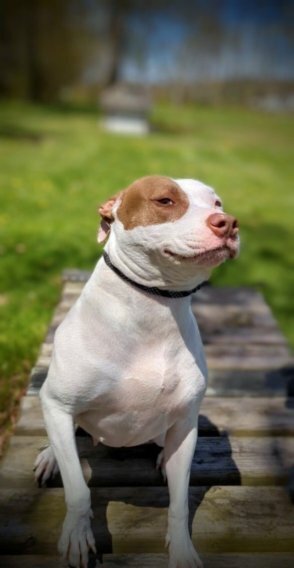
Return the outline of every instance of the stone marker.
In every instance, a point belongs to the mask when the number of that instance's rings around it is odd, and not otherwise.
[[[122,134],[144,135],[148,133],[150,129],[148,117],[151,107],[151,100],[145,88],[140,86],[134,86],[118,84],[105,90],[100,99],[100,104],[103,114],[102,124],[107,131]]]

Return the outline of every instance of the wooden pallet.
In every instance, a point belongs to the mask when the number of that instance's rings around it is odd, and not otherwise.
[[[286,394],[290,375],[291,361],[286,343],[261,295],[250,289],[220,289],[208,287],[197,294],[193,307],[202,330],[210,372],[210,391],[203,403],[200,420],[200,435],[191,471],[190,505],[192,537],[204,561],[206,568],[289,568],[294,566],[294,443],[294,400]],[[34,459],[47,440],[37,394],[49,364],[55,329],[79,294],[89,273],[72,271],[66,274],[62,298],[56,310],[31,378],[27,396],[23,399],[21,416],[0,470],[0,564],[8,568],[51,568],[62,565],[56,554],[56,545],[65,510],[61,480],[59,475],[44,488],[39,488],[34,484],[32,470]],[[78,432],[77,440],[83,471],[91,490],[95,518],[93,525],[96,541],[106,567],[167,567],[164,543],[168,498],[167,488],[155,467],[158,449],[152,445],[133,448],[111,449],[101,445],[94,448],[90,438]],[[95,559],[91,557],[89,566],[95,566]]]
[[[284,394],[293,365],[286,341],[261,294],[251,288],[215,288],[207,285],[194,296],[193,307],[203,338],[210,375],[208,395],[239,395],[241,390],[243,394],[264,395]],[[66,271],[65,276],[65,283],[61,300],[58,305],[32,374],[28,394],[36,394],[46,375],[52,351],[52,342],[56,328],[80,293],[89,276],[89,272],[77,271]]]

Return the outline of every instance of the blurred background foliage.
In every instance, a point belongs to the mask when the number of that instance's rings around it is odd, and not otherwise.
[[[274,104],[273,96],[278,106],[281,96],[285,106],[287,97],[291,105],[293,78],[293,24],[294,8],[292,0],[147,0],[13,0],[0,0],[0,93],[10,97],[21,97],[40,102],[62,101],[68,103],[95,102],[101,89],[118,81],[147,84],[154,94],[177,102],[191,100],[214,103],[225,102],[248,102],[252,104]],[[272,103],[265,101],[270,95]]]
[[[0,424],[7,426],[26,382],[60,293],[62,270],[69,267],[92,269],[101,251],[96,242],[98,220],[97,207],[107,196],[126,186],[137,177],[154,173],[199,179],[215,187],[224,200],[226,209],[240,219],[242,243],[240,258],[219,268],[211,280],[218,285],[253,285],[264,294],[289,341],[294,346],[293,318],[293,152],[291,146],[293,131],[293,81],[291,21],[293,3],[285,0],[235,0],[156,1],[126,0],[0,0],[0,185],[1,199],[0,222]],[[99,96],[104,89],[119,82],[144,86],[152,98],[151,133],[144,137],[116,135],[105,132],[100,123]]]

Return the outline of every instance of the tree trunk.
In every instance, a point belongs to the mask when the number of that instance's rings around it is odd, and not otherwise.
[[[120,77],[120,72],[121,58],[123,53],[124,41],[124,21],[127,12],[130,6],[129,0],[113,0],[111,4],[111,9],[109,34],[111,45],[111,60],[109,68],[109,72],[106,84],[106,86],[110,86],[118,82]]]

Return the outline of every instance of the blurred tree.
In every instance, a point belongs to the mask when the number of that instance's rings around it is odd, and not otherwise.
[[[85,21],[86,9],[84,0],[25,0],[1,0],[0,9],[0,63],[1,67],[0,90],[4,95],[23,96],[35,101],[49,101],[57,98],[62,88],[77,78],[83,67],[89,51],[89,35]]]
[[[206,83],[207,88],[218,81],[221,91],[224,82],[250,78],[259,83],[263,80],[294,78],[290,62],[293,52],[291,41],[292,0],[238,0],[140,0],[0,0],[0,94],[7,96],[24,97],[37,101],[68,100],[86,99],[95,100],[101,87],[110,85],[120,80],[157,84],[177,100],[185,98],[187,93],[199,91],[199,85]]]
[[[109,1],[110,15],[109,34],[111,55],[110,58],[108,76],[106,80],[106,86],[109,86],[119,81],[120,77],[121,61],[124,52],[126,39],[125,34],[126,20],[133,3],[132,0],[113,0]]]

